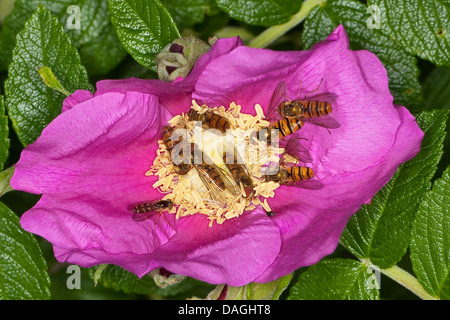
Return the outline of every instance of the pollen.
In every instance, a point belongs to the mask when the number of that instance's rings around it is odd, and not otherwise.
[[[202,162],[196,163],[193,155],[190,159],[195,161],[187,173],[178,174],[176,170],[178,165],[173,162],[173,149],[169,150],[164,139],[158,141],[159,145],[156,156],[151,167],[144,175],[149,176],[157,176],[158,180],[152,185],[164,195],[162,200],[171,200],[174,204],[169,213],[175,214],[177,218],[198,214],[205,215],[209,221],[209,227],[215,223],[221,224],[228,220],[240,217],[260,206],[264,209],[271,211],[266,198],[272,198],[280,184],[272,181],[266,181],[263,177],[263,167],[270,162],[278,161],[285,150],[260,141],[251,134],[269,126],[269,121],[265,120],[265,116],[263,110],[259,104],[255,105],[255,115],[241,113],[241,106],[231,102],[227,109],[223,106],[211,108],[206,105],[200,105],[193,99],[190,113],[177,115],[167,122],[173,128],[185,130],[183,138],[184,147],[189,146],[195,146],[196,154],[203,154]],[[182,154],[189,154],[193,149],[185,148]],[[240,179],[244,175],[250,179]],[[223,130],[226,124],[227,131]]]

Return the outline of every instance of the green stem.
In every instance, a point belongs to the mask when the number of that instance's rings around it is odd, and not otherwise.
[[[415,277],[406,271],[402,269],[396,265],[387,269],[380,269],[376,266],[372,264],[372,262],[368,259],[360,259],[364,264],[375,268],[388,277],[395,281],[415,294],[419,297],[424,300],[438,300],[436,298],[427,293]]]
[[[305,0],[302,5],[299,12],[294,15],[290,20],[283,24],[277,25],[270,27],[263,32],[248,43],[248,46],[256,48],[262,48],[266,47],[274,41],[303,21],[308,15],[313,8],[326,2],[326,0]]]

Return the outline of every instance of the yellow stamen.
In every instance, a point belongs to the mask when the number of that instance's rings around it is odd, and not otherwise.
[[[231,130],[227,130],[227,135],[221,136],[195,126],[194,121],[190,121],[187,114],[177,115],[167,122],[172,126],[176,127],[181,125],[189,131],[188,138],[189,143],[199,143],[195,139],[198,133],[202,133],[202,140],[199,147],[213,162],[216,166],[228,174],[231,178],[231,182],[236,185],[237,195],[229,191],[222,191],[221,197],[224,201],[219,201],[213,197],[212,191],[206,186],[204,180],[200,179],[196,170],[191,169],[187,174],[180,176],[175,173],[170,154],[167,150],[163,140],[159,140],[159,147],[151,169],[144,173],[148,176],[154,175],[160,178],[152,186],[166,194],[163,199],[173,200],[174,206],[170,213],[175,213],[177,218],[199,213],[208,216],[210,227],[214,222],[221,224],[227,220],[238,217],[247,211],[253,210],[256,206],[260,205],[266,210],[270,209],[266,198],[274,197],[274,192],[280,185],[272,181],[266,182],[261,172],[261,166],[270,161],[276,161],[284,150],[280,148],[275,148],[269,145],[252,142],[250,137],[245,138],[244,132],[256,131],[262,128],[266,128],[269,124],[260,105],[255,105],[255,116],[241,113],[241,107],[232,101],[227,111],[224,106],[217,108],[210,108],[205,105],[200,106],[193,99],[191,108],[201,114],[211,111],[229,120]],[[223,152],[231,141],[236,151],[242,147],[245,153],[240,155],[254,184],[254,192],[248,199],[243,184],[235,181],[223,159]]]

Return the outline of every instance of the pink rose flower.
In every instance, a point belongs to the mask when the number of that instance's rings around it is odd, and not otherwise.
[[[345,30],[341,25],[325,40],[308,51],[284,52],[245,47],[238,38],[219,39],[207,54],[203,55],[188,76],[173,83],[135,79],[99,81],[95,95],[80,89],[64,101],[63,112],[44,129],[40,138],[23,150],[11,182],[14,189],[42,195],[41,200],[21,217],[21,224],[25,230],[42,236],[53,244],[56,258],[85,267],[106,263],[118,265],[142,277],[157,267],[212,283],[239,286],[252,282],[268,282],[292,272],[300,267],[313,264],[334,251],[348,219],[387,182],[400,164],[415,156],[420,149],[423,133],[407,109],[393,104],[393,98],[389,91],[386,71],[377,57],[369,51],[351,51]],[[332,92],[338,97],[333,105],[333,115],[341,126],[330,131],[307,122],[298,134],[308,142],[314,173],[324,187],[317,190],[281,185],[267,202],[276,214],[270,218],[260,206],[250,212],[210,227],[204,215],[194,215],[176,219],[174,214],[167,213],[155,223],[134,222],[126,206],[139,200],[163,198],[152,186],[158,177],[144,175],[155,159],[162,128],[172,116],[189,111],[192,98],[205,103],[210,107],[226,105],[233,101],[242,106],[242,113],[255,114],[254,104],[260,104],[267,114],[274,87],[282,80],[287,84],[287,97],[296,99],[301,79],[302,94],[319,88],[316,93]]]

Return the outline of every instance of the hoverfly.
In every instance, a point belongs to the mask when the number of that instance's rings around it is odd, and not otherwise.
[[[233,152],[228,152],[228,151],[223,154],[223,161],[227,166],[231,173],[237,185],[242,186],[245,194],[246,199],[254,193],[254,187],[252,179],[244,163],[240,157],[236,148],[234,148]]]
[[[305,140],[308,141],[308,139],[302,138],[295,131],[300,129],[296,127],[298,129],[291,133],[288,139],[280,139],[288,135],[281,135],[287,132],[287,129],[283,129],[279,130],[279,147],[284,148],[286,153],[299,160],[306,163],[311,163],[312,159],[309,152],[307,147],[303,145],[301,140]],[[266,140],[268,144],[271,142],[272,134],[277,133],[274,131],[275,127],[270,127],[264,131],[260,130],[257,134],[259,134],[258,139],[263,141]],[[278,121],[277,120],[276,124],[281,123],[282,127],[285,120],[289,121],[292,119],[282,119]],[[297,121],[294,118],[293,121]],[[263,135],[263,137],[260,136]]]
[[[274,132],[278,132],[278,136],[279,140],[294,133],[302,128],[304,124],[304,122],[295,118],[283,118],[279,120],[271,123],[267,129],[263,129],[259,130],[258,135],[258,140],[266,140],[268,144],[272,142]]]
[[[267,181],[273,181],[281,184],[282,185],[292,186],[296,186],[309,189],[319,189],[323,187],[323,185],[320,181],[316,180],[312,180],[314,177],[314,173],[312,169],[308,167],[302,166],[294,166],[280,165],[277,172],[273,174],[264,175],[264,179]]]
[[[202,123],[202,127],[206,129],[215,129],[219,130],[222,134],[226,134],[227,129],[230,129],[230,123],[228,119],[222,116],[215,113],[211,110],[207,110],[205,113],[200,113],[193,109],[188,112],[189,121],[199,121]]]
[[[276,87],[272,96],[267,118],[272,120],[277,118],[277,114],[283,118],[294,119],[319,125],[329,129],[335,129],[340,127],[339,122],[329,114],[333,111],[332,105],[337,97],[335,94],[329,92],[316,95],[309,97],[305,96],[303,99],[289,100],[286,95],[286,83],[282,80]]]
[[[165,125],[162,129],[162,138],[165,145],[170,154],[172,159],[174,159],[174,155],[172,155],[172,152],[177,145],[184,141],[182,136],[180,136],[177,141],[173,136],[176,129],[169,125]],[[174,170],[177,174],[182,175],[187,174],[190,170],[192,166],[188,163],[182,163],[176,164],[174,162]],[[183,149],[176,151],[180,153],[176,156],[183,157]]]
[[[156,213],[166,210],[170,210],[173,206],[173,202],[170,200],[159,200],[155,201],[145,201],[133,203],[127,206],[127,210],[134,212],[132,219],[137,222],[141,222],[150,218]]]
[[[319,125],[329,129],[334,129],[341,126],[330,114],[332,111],[332,104],[336,99],[336,95],[329,93],[325,93],[302,99],[293,100],[289,100],[286,95],[286,83],[282,80],[276,87],[272,95],[267,116],[267,120],[272,121],[268,129],[279,129],[280,147],[286,148],[286,153],[306,163],[312,161],[307,148],[300,143],[300,134],[295,134],[298,130],[302,128],[305,122]],[[270,141],[271,134],[266,134],[267,141]],[[289,140],[283,139],[289,135]]]
[[[201,180],[207,189],[211,196],[211,200],[217,201],[221,203],[226,203],[226,189],[234,196],[237,197],[240,193],[240,189],[232,182],[232,178],[229,173],[219,167],[211,161],[211,160],[196,144],[192,143],[191,148],[193,166],[196,170]]]

